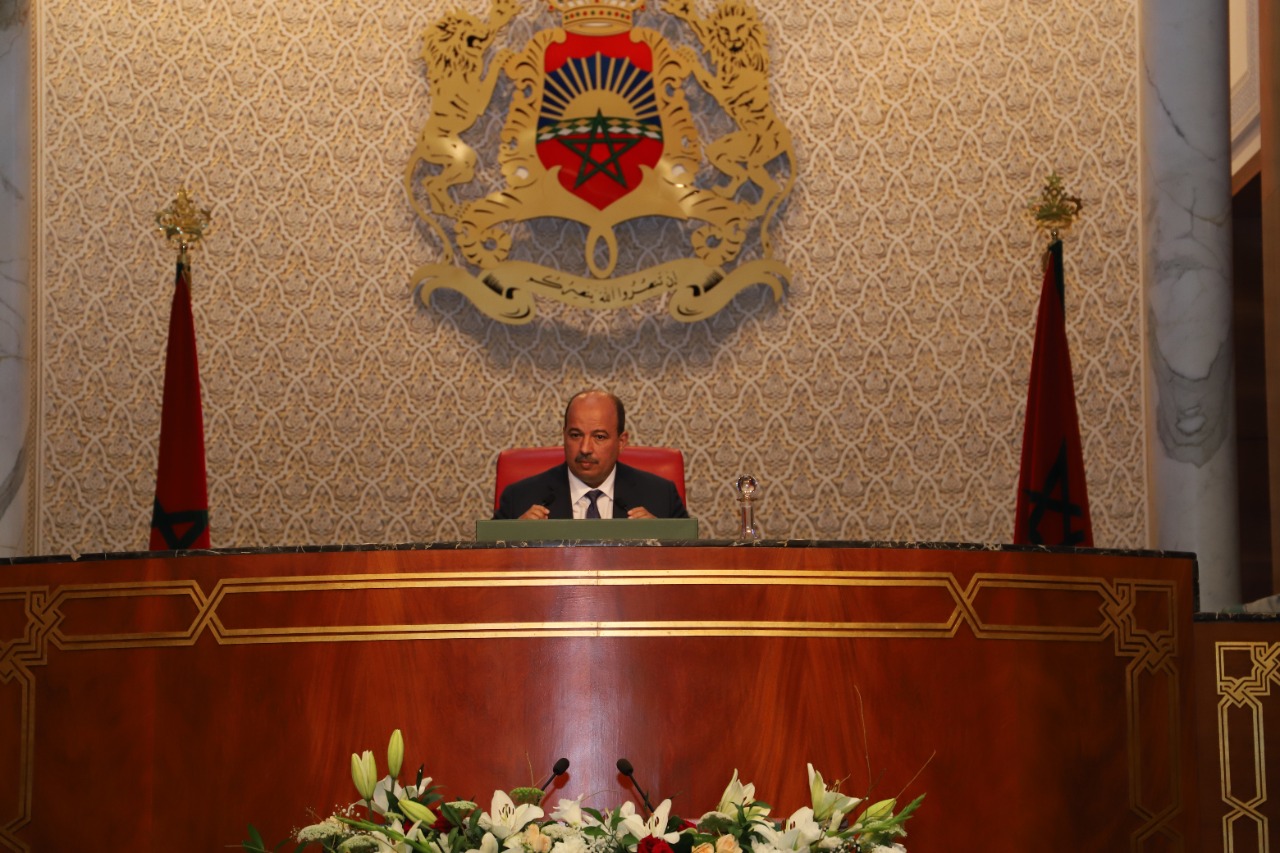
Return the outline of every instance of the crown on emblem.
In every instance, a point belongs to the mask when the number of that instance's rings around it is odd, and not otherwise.
[[[644,8],[645,0],[549,0],[551,9],[561,13],[564,28],[572,32],[599,34],[607,34],[625,31],[631,29],[633,13]]]

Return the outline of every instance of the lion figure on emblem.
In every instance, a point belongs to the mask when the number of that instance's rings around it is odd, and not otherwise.
[[[431,112],[406,167],[404,181],[411,203],[420,216],[431,224],[440,236],[447,256],[452,259],[451,244],[437,220],[423,209],[416,196],[415,175],[423,163],[439,167],[439,171],[424,177],[422,183],[432,210],[438,215],[456,218],[460,209],[448,190],[453,186],[469,183],[474,177],[477,161],[476,152],[460,138],[471,127],[488,106],[507,55],[504,50],[491,63],[488,75],[484,75],[484,55],[498,32],[516,14],[515,0],[492,0],[487,22],[465,12],[451,11],[423,31],[422,57],[427,66],[428,85],[431,92]]]
[[[755,9],[740,0],[721,0],[709,19],[694,11],[694,0],[678,0],[664,4],[666,10],[689,25],[716,71],[713,76],[690,51],[686,59],[699,85],[714,97],[740,128],[709,143],[706,154],[713,165],[731,179],[728,184],[716,189],[731,200],[748,179],[760,188],[761,196],[751,215],[762,216],[761,239],[767,254],[771,251],[768,229],[772,216],[793,187],[795,178],[794,152],[791,135],[774,110],[768,87],[768,56],[765,30]],[[780,184],[766,166],[784,154],[788,159],[788,172],[785,184]]]

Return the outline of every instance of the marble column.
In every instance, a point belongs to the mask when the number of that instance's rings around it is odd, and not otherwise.
[[[1212,610],[1239,603],[1240,589],[1237,503],[1231,259],[1230,118],[1227,4],[1187,0],[1144,0],[1141,7],[1140,92],[1142,163],[1143,280],[1147,326],[1146,330],[1150,528],[1154,548],[1196,552],[1200,564],[1200,609]]]
[[[0,557],[18,555],[23,552],[26,499],[25,473],[27,413],[27,345],[29,230],[30,121],[29,116],[29,5],[27,0],[0,0],[0,113]]]

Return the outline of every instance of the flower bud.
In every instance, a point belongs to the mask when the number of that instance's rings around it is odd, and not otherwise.
[[[362,755],[352,754],[351,761],[352,779],[358,791],[363,799],[368,800],[372,798],[377,779],[376,762],[371,751],[365,750]]]
[[[868,822],[882,820],[892,816],[893,810],[896,804],[896,799],[886,799],[868,806],[863,816],[864,821]]]
[[[390,740],[388,748],[388,771],[393,780],[397,778],[402,764],[404,753],[404,742],[401,730],[397,728],[392,734]]]
[[[434,824],[436,817],[430,809],[416,801],[408,799],[401,799],[398,804],[399,810],[412,821],[417,822],[424,822],[429,825]]]

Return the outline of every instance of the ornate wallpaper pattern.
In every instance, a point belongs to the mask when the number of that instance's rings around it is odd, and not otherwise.
[[[152,218],[184,182],[215,215],[216,230],[194,257],[194,297],[204,391],[213,542],[217,546],[467,539],[491,507],[493,460],[503,446],[556,443],[564,399],[582,386],[608,386],[627,401],[632,441],[685,449],[691,510],[707,536],[731,536],[736,519],[731,480],[748,471],[764,484],[758,516],[768,537],[1008,541],[1043,245],[1022,211],[1055,167],[1085,202],[1083,222],[1066,242],[1067,306],[1097,545],[1146,545],[1139,280],[1136,5],[1115,0],[1081,0],[1068,13],[1050,0],[948,0],[757,3],[769,33],[774,106],[795,137],[801,180],[780,214],[774,252],[796,272],[788,301],[778,306],[760,286],[705,322],[679,324],[658,303],[594,313],[545,302],[531,325],[511,328],[486,319],[454,292],[436,292],[425,308],[412,303],[409,274],[440,250],[408,205],[400,179],[429,106],[419,33],[455,4],[483,16],[478,0],[344,0],[263,5],[255,0],[48,0],[36,7],[39,274],[35,296],[39,415],[32,520],[34,550],[45,553],[145,548],[153,493],[165,337],[174,256],[152,230]],[[540,224],[528,227],[527,257],[551,266],[581,263],[581,228]],[[517,47],[557,19],[532,2],[504,29],[499,47]],[[662,255],[663,226],[642,220],[620,230],[640,261]],[[502,110],[494,110],[469,134],[491,176]],[[691,37],[653,3],[636,21],[684,43]]]

